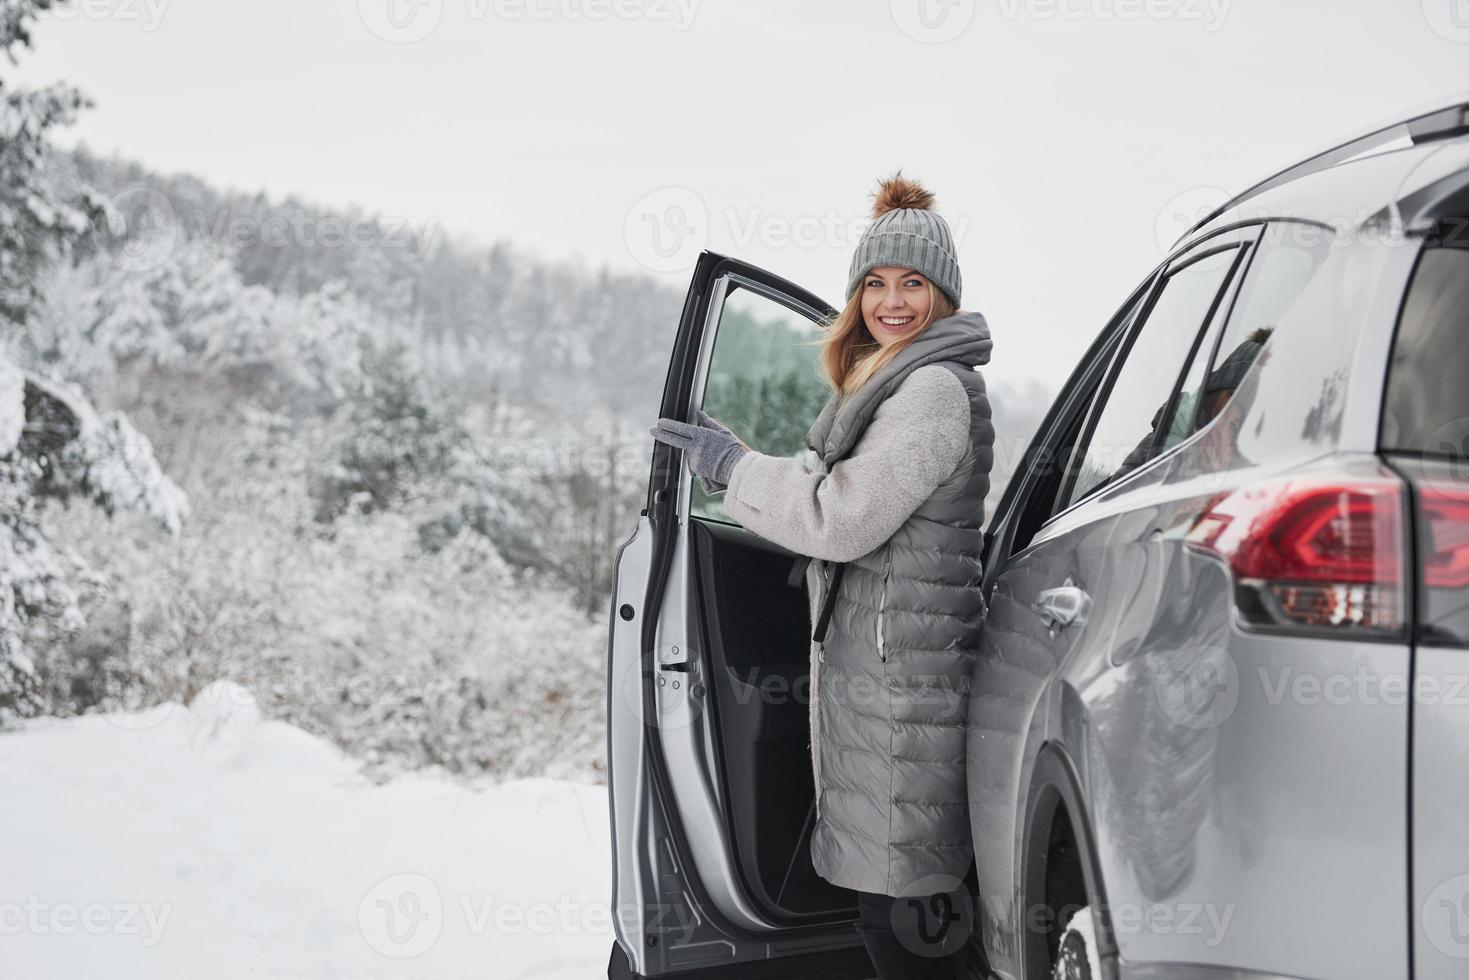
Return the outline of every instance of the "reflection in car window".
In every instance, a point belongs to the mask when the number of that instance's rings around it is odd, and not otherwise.
[[[806,434],[830,394],[820,369],[821,328],[810,319],[761,294],[737,287],[726,298],[719,323],[702,403],[703,410],[728,427],[754,450],[774,456],[804,456],[814,468],[816,455],[806,446]],[[728,522],[718,496],[705,495],[701,481],[693,480],[691,514]]]
[[[1199,393],[1207,373],[1211,357],[1228,315],[1231,290],[1226,289],[1216,307],[1203,336],[1192,356],[1189,367],[1174,403],[1159,451],[1165,451],[1182,441],[1192,432],[1197,414]]]
[[[1263,352],[1276,327],[1311,280],[1329,252],[1330,244],[1319,235],[1293,235],[1292,231],[1311,227],[1290,223],[1270,226],[1250,263],[1216,353],[1210,362],[1207,350],[1198,357],[1183,388],[1166,443],[1173,445],[1222,416],[1216,440],[1232,446],[1242,413],[1238,406],[1230,407],[1233,396]],[[1201,365],[1207,363],[1211,366],[1205,376]]]
[[[1074,502],[1095,488],[1141,465],[1156,454],[1158,429],[1181,370],[1239,252],[1237,246],[1203,258],[1169,275],[1118,373],[1083,452],[1067,504]]]

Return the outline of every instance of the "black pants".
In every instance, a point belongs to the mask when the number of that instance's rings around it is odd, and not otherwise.
[[[860,933],[880,980],[950,980],[969,977],[969,937],[974,917],[958,915],[951,895],[894,898],[886,895],[858,892]]]

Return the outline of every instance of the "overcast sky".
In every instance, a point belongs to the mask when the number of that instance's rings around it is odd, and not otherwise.
[[[1201,207],[1344,134],[1469,86],[1469,0],[575,0],[83,0],[80,11],[46,17],[18,76],[33,83],[64,77],[96,100],[70,137],[167,172],[190,171],[218,185],[348,205],[490,241],[502,237],[548,258],[573,257],[683,283],[701,246],[751,260],[837,302],[876,178],[897,168],[929,185],[959,238],[965,307],[986,313],[996,340],[991,372],[1058,383],[1111,312]]]

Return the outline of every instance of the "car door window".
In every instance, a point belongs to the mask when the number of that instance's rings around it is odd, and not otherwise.
[[[1287,230],[1298,225],[1273,225],[1262,240],[1245,273],[1220,340],[1215,345],[1207,373],[1200,371],[1184,385],[1193,410],[1190,418],[1180,421],[1178,431],[1180,440],[1222,417],[1225,425],[1238,425],[1243,414],[1230,408],[1235,393],[1253,365],[1262,357],[1268,340],[1322,266],[1332,245],[1320,235],[1302,236],[1299,242]]]
[[[1084,445],[1075,456],[1073,483],[1065,501],[1067,507],[1093,490],[1137,468],[1161,451],[1160,429],[1182,371],[1238,257],[1242,245],[1238,244],[1206,255],[1170,272],[1163,281],[1104,397]]]
[[[1230,311],[1237,296],[1241,274],[1233,276],[1214,309],[1202,338],[1192,354],[1184,378],[1168,412],[1168,424],[1163,428],[1158,449],[1160,454],[1185,440],[1201,425],[1200,398],[1215,350],[1229,318]],[[1240,259],[1241,267],[1246,266],[1250,260],[1247,254]]]
[[[1050,412],[1022,457],[1020,467],[1013,477],[1015,501],[1003,501],[997,516],[1006,515],[1004,525],[997,526],[998,539],[1002,542],[1002,554],[1008,557],[1028,547],[1036,532],[1055,512],[1066,474],[1065,461],[1069,459],[1106,373],[1107,366],[1151,292],[1151,278],[1138,287],[1109,322],[1059,393]]]
[[[806,434],[830,394],[821,369],[820,358],[823,330],[816,321],[757,291],[735,285],[724,299],[702,399],[703,410],[732,430],[754,450],[773,456],[803,456],[812,468],[817,460],[806,444]],[[731,523],[723,511],[719,495],[706,495],[701,481],[694,480],[689,511],[696,516]]]

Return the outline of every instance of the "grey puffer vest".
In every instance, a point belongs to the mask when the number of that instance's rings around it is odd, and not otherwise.
[[[817,792],[817,819],[810,850],[816,871],[833,884],[886,895],[927,894],[955,887],[972,861],[965,774],[966,720],[970,677],[986,610],[980,588],[983,509],[993,461],[994,432],[984,379],[977,367],[988,362],[992,343],[983,316],[967,313],[937,321],[855,393],[828,402],[807,434],[823,473],[852,451],[879,405],[914,369],[935,363],[953,372],[969,395],[970,445],[955,469],[883,545],[846,565],[839,581],[824,640],[812,642],[812,753]],[[815,558],[806,573],[813,623],[825,600],[834,564]]]

